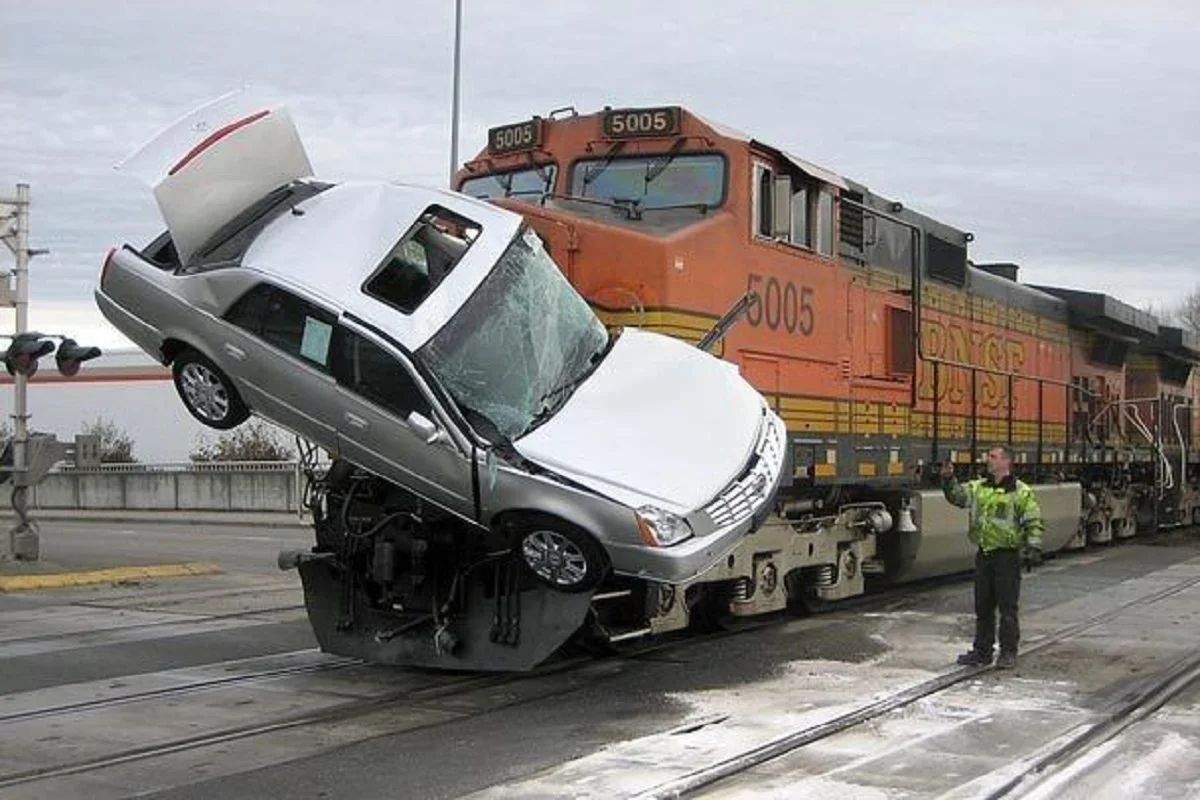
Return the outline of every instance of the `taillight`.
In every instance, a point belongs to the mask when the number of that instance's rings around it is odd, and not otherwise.
[[[99,281],[102,288],[107,278],[108,272],[114,255],[116,251],[116,247],[110,247],[106,252],[103,261]]]

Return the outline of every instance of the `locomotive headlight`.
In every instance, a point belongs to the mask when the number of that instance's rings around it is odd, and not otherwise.
[[[688,522],[681,517],[665,510],[652,506],[643,506],[635,512],[638,526],[644,540],[653,546],[670,546],[684,541],[692,536],[693,532]]]

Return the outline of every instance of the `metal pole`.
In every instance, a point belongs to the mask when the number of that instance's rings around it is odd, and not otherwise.
[[[455,0],[455,29],[453,71],[453,98],[451,128],[450,157],[449,185],[452,189],[454,177],[458,167],[459,112],[460,100],[461,23],[462,19],[462,0]]]
[[[12,505],[19,521],[5,539],[5,547],[0,556],[5,558],[18,557],[32,544],[34,560],[36,557],[36,534],[26,522],[28,417],[27,408],[27,378],[17,373],[14,377],[14,422],[12,479],[13,485]],[[14,302],[15,314],[15,334],[28,332],[28,302],[29,220],[30,188],[28,184],[18,184],[14,206],[15,216],[15,228],[9,244],[15,258],[14,276],[15,282]],[[30,533],[34,533],[33,543],[27,541]]]
[[[17,184],[17,213],[15,239],[15,266],[14,270],[15,286],[15,333],[19,335],[28,331],[28,308],[29,286],[28,271],[29,249],[29,184]],[[26,464],[26,446],[28,437],[27,420],[27,378],[19,373],[14,376],[14,474],[18,476]]]

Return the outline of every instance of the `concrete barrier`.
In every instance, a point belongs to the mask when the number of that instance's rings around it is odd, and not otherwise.
[[[172,510],[178,508],[177,487],[178,477],[169,473],[148,473],[144,474],[128,473],[118,476],[124,480],[123,494],[125,499],[123,508],[145,510]]]
[[[177,508],[187,510],[231,510],[230,495],[231,474],[227,473],[180,473],[176,475],[177,487]]]
[[[126,500],[125,491],[126,475],[84,473],[77,476],[78,509],[124,509]]]
[[[31,508],[49,510],[156,510],[254,512],[291,512],[298,511],[300,475],[296,462],[247,462],[222,464],[107,465],[96,470],[65,469],[49,473],[32,492]],[[0,506],[11,507],[11,492],[0,490]]]
[[[295,485],[294,477],[290,474],[277,472],[250,474],[239,476],[239,480],[231,480],[229,485],[231,509],[255,511],[289,510],[296,507],[292,489]]]

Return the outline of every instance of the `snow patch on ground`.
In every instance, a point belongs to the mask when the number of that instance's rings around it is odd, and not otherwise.
[[[520,797],[589,799],[631,796],[687,775],[701,765],[722,761],[800,730],[813,727],[933,677],[929,671],[889,667],[875,659],[869,662],[799,661],[787,664],[781,675],[771,679],[733,687],[670,694],[669,698],[687,705],[690,710],[684,723],[666,732],[617,743],[522,782],[495,787],[470,796],[476,798]],[[887,794],[856,788],[856,794],[837,793],[841,797],[882,798]],[[831,780],[830,787],[843,785]]]

